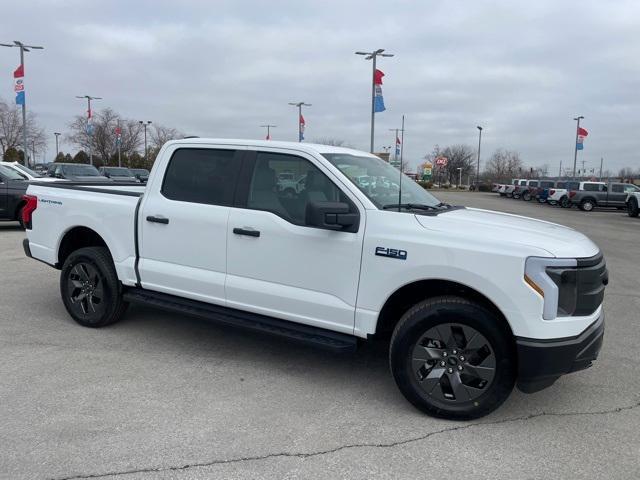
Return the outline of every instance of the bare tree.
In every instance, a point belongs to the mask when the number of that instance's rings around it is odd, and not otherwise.
[[[523,167],[523,163],[517,151],[510,151],[502,149],[498,149],[493,153],[486,166],[485,175],[496,181],[508,181],[515,176],[519,176]]]
[[[313,139],[311,143],[333,146],[349,148],[354,148],[349,144],[345,140],[336,138],[328,137],[321,137],[319,138]]]
[[[3,156],[10,147],[17,150],[23,150],[22,121],[21,111],[15,106],[10,105],[0,98],[0,147]],[[38,124],[36,115],[32,112],[28,112],[27,117],[27,143],[28,153],[41,153],[46,146],[46,137],[43,128]]]
[[[130,155],[138,149],[142,142],[142,126],[134,120],[124,119],[112,109],[106,108],[98,112],[95,112],[92,120],[93,128],[93,135],[87,135],[87,117],[80,115],[76,116],[69,125],[70,132],[65,136],[66,140],[83,150],[89,151],[90,147],[98,158],[97,163],[109,163],[117,149],[117,140],[116,127],[121,129],[121,138],[120,151],[123,156]]]
[[[464,177],[469,175],[473,171],[475,150],[467,145],[459,144],[446,147],[441,151],[441,155],[447,158],[447,164],[444,173],[450,184],[451,183],[458,183],[460,174]],[[461,168],[461,172],[457,169]]]
[[[151,133],[151,147],[158,150],[168,141],[177,139],[184,138],[184,134],[175,128],[171,127],[167,127],[162,125],[154,124]]]

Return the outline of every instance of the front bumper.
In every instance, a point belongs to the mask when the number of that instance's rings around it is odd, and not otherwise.
[[[518,378],[517,385],[518,389],[525,393],[532,393],[551,386],[561,375],[588,368],[597,357],[602,346],[604,333],[604,310],[598,319],[580,334],[574,337],[558,339],[544,340],[516,337],[516,343],[518,358]]]

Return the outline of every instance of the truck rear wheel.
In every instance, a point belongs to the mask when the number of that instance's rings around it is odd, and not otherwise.
[[[70,316],[78,323],[83,326],[96,328],[115,323],[122,317],[128,305],[122,298],[121,286],[117,276],[113,262],[108,250],[103,247],[85,247],[71,253],[65,262],[61,271],[60,288],[63,302]]]
[[[512,338],[495,315],[483,307],[458,297],[447,296],[434,298],[419,303],[406,312],[396,326],[391,340],[390,351],[390,365],[395,380],[403,395],[417,408],[432,416],[456,420],[467,420],[484,416],[499,407],[511,393],[516,379],[516,359]]]
[[[559,203],[562,208],[569,208],[571,207],[571,203],[568,197],[567,196],[563,196],[560,200]]]
[[[627,204],[627,208],[628,214],[631,217],[638,217],[639,213],[639,208],[638,203],[636,199],[632,197]]]
[[[579,206],[582,211],[590,212],[591,211],[595,208],[595,203],[593,200],[589,199],[583,199]]]

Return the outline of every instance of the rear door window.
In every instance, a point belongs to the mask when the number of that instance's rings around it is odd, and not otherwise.
[[[161,192],[165,197],[172,200],[204,204],[229,206],[233,204],[234,193],[240,168],[241,152],[236,150],[197,148],[180,148],[174,152],[169,162],[163,181]]]
[[[584,191],[600,191],[602,190],[602,186],[601,184],[589,183],[585,183],[583,187]]]
[[[615,193],[623,193],[624,191],[624,186],[620,184],[614,184],[612,185],[612,189],[611,191]]]

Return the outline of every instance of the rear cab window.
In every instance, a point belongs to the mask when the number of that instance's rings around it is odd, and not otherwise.
[[[193,148],[179,148],[173,154],[170,159],[166,170],[161,189],[161,194],[165,197],[172,200],[194,203],[229,206],[233,204],[235,190],[240,168],[242,152],[233,149]]]

